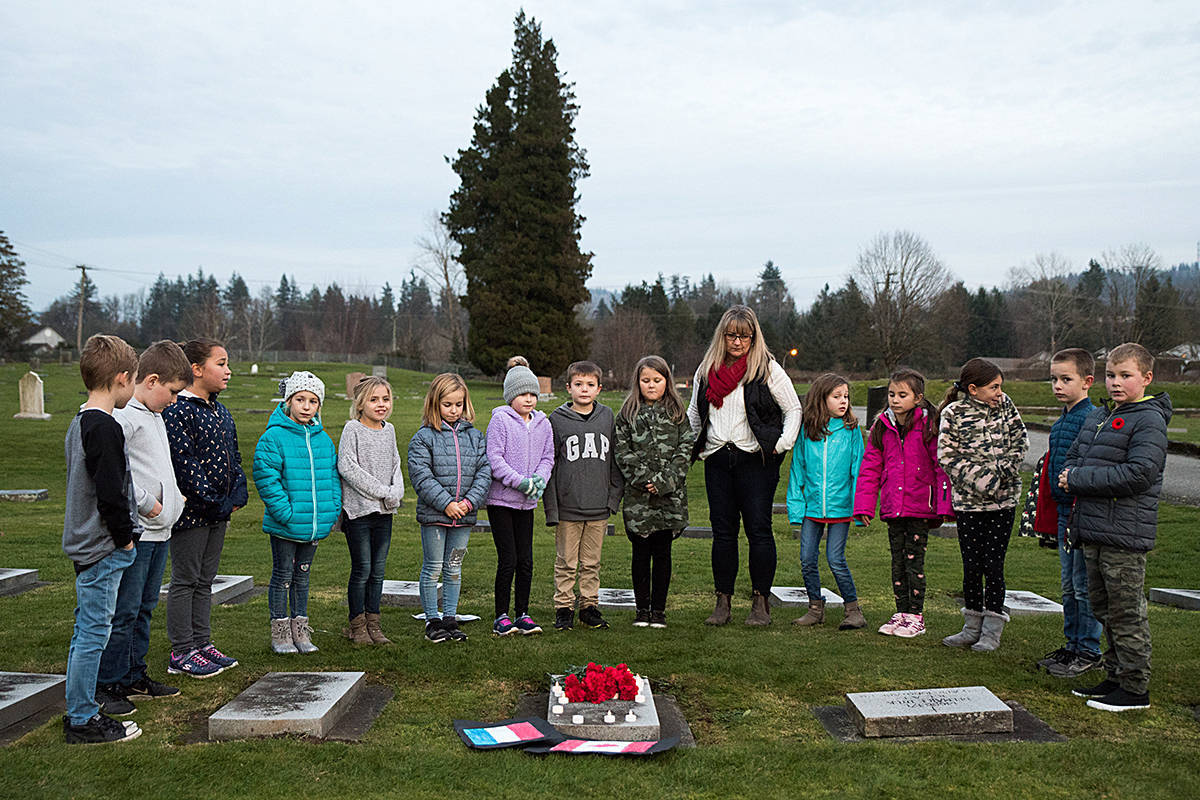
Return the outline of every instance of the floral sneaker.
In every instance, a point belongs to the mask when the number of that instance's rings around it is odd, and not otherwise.
[[[885,623],[878,629],[878,633],[885,635],[894,635],[897,627],[904,623],[904,619],[905,615],[901,612],[897,612]]]
[[[905,638],[911,638],[925,633],[926,629],[923,620],[923,614],[903,614],[904,620],[901,624],[896,626],[893,635]]]
[[[199,649],[200,654],[223,669],[228,669],[239,665],[238,660],[219,651],[214,644],[210,642]]]

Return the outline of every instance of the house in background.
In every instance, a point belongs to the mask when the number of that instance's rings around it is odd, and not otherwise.
[[[52,328],[47,326],[22,341],[22,345],[32,348],[36,354],[50,351],[66,344],[66,340]]]

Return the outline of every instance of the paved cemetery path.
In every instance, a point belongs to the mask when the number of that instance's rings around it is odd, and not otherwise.
[[[1163,486],[1162,499],[1168,502],[1196,507],[1200,507],[1200,459],[1168,452]],[[1028,431],[1030,440],[1030,449],[1023,466],[1030,471],[1036,466],[1036,462],[1048,449],[1048,433],[1032,429]],[[866,406],[856,406],[852,409],[861,421],[866,418]]]

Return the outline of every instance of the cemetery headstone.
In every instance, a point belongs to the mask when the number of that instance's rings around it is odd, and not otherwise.
[[[546,396],[553,394],[552,380],[550,377],[538,376],[539,388],[539,395]]]
[[[250,374],[255,377],[258,373],[259,368],[257,363],[253,363],[250,368]]]
[[[37,583],[39,578],[39,571],[35,569],[0,568],[0,594],[10,594],[19,592]]]
[[[601,608],[618,609],[636,609],[636,605],[634,593],[632,589],[599,588],[599,592],[598,603]]]
[[[846,694],[846,711],[863,737],[916,736],[1013,732],[1013,713],[1011,708],[984,686],[971,686]]]
[[[381,598],[381,603],[388,606],[421,607],[419,591],[419,585],[417,581],[390,580],[384,580]],[[443,584],[438,583],[438,600],[440,605],[443,594]]]
[[[208,733],[211,740],[233,739],[284,734],[298,734],[324,738],[352,705],[365,686],[365,672],[272,672],[257,681],[231,701],[223,706],[209,718]]]
[[[16,502],[33,502],[46,500],[50,497],[47,489],[12,489],[10,490],[0,490],[0,500]]]
[[[1010,615],[1016,615],[1063,614],[1063,608],[1061,604],[1044,597],[1033,592],[1025,591],[1006,591],[1005,605]]]
[[[682,531],[682,537],[688,538],[711,539],[713,535],[711,526],[689,526]]]
[[[372,367],[372,376],[385,379],[385,381],[388,377],[388,369],[386,365],[376,365]]]
[[[50,706],[63,702],[65,697],[65,675],[6,672],[0,672],[0,729],[6,728]]]
[[[352,397],[354,388],[362,379],[366,377],[365,373],[359,372],[346,373],[345,382],[345,391],[347,398]]]
[[[46,420],[52,416],[44,411],[44,387],[42,379],[35,372],[29,371],[18,382],[20,410],[13,418]]]
[[[616,700],[599,703],[584,702],[574,703],[567,702],[565,697],[558,697],[551,691],[548,702],[547,721],[567,737],[621,741],[653,741],[660,738],[661,731],[659,718],[648,679],[638,675],[639,693],[643,702]],[[552,676],[552,681],[562,682],[564,675]]]
[[[768,598],[769,604],[773,606],[786,607],[807,607],[809,600],[806,589],[801,587],[772,586]],[[822,587],[821,592],[827,607],[840,607],[844,606],[843,598],[826,587]]]
[[[211,588],[211,603],[216,604],[224,603],[242,596],[254,590],[253,576],[245,575],[216,575]],[[169,590],[170,583],[166,583],[161,586],[160,593],[160,600],[166,600]]]
[[[1200,610],[1200,590],[1188,589],[1156,588],[1151,588],[1149,594],[1150,602],[1192,610]]]

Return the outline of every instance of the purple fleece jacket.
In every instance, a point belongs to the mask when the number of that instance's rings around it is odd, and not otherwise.
[[[491,420],[487,428],[487,454],[492,473],[492,482],[486,500],[487,504],[526,510],[534,509],[538,503],[517,488],[524,479],[536,474],[546,480],[550,477],[554,461],[553,434],[551,424],[544,413],[533,410],[529,426],[510,405],[493,408]]]

